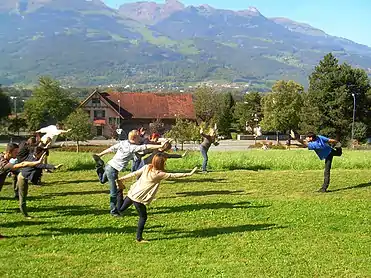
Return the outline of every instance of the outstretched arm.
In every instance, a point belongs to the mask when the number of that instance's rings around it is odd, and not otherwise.
[[[301,140],[300,135],[292,130],[290,132],[290,137],[298,142],[299,142],[299,144],[305,147],[309,146],[308,145],[307,142],[305,142],[302,138]]]
[[[134,172],[128,174],[118,179],[120,181],[124,181],[130,179],[134,177],[138,177],[143,173],[144,169],[144,167],[142,167],[142,168]]]
[[[109,153],[112,153],[118,150],[119,146],[119,144],[120,143],[116,144],[105,150],[98,154],[95,154],[100,157],[101,157]]]
[[[188,177],[193,175],[197,169],[197,167],[195,167],[191,172],[187,173],[165,173],[164,171],[163,175],[163,179],[173,178],[177,178]]]
[[[13,170],[14,170],[27,167],[34,167],[42,163],[43,159],[44,159],[46,154],[44,153],[40,158],[38,161],[25,161],[18,164],[15,164],[12,169]]]

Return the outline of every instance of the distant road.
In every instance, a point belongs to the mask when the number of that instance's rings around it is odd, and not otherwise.
[[[250,146],[254,144],[254,140],[239,140],[241,141],[233,140],[221,140],[219,145],[217,146],[212,145],[210,149],[210,151],[244,151],[248,150]],[[118,141],[110,139],[112,140],[90,140],[86,142],[82,143],[82,145],[113,145]],[[199,148],[199,144],[184,144],[184,150],[198,150]],[[75,145],[75,142],[69,141],[65,141],[67,142],[57,142],[57,144],[61,144],[63,143],[68,146],[71,145]],[[0,145],[5,147],[6,143],[7,142],[2,142]],[[285,144],[285,140],[284,142],[282,139],[281,144]],[[272,140],[267,142],[271,142],[275,143],[275,141]],[[178,145],[179,150],[181,146],[178,143]],[[263,142],[258,140],[257,142]]]

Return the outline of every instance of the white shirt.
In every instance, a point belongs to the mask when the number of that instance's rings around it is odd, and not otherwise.
[[[42,135],[41,142],[43,142],[45,145],[49,137],[50,139],[51,137],[51,145],[54,145],[57,139],[58,135],[59,135],[64,131],[62,130],[58,130],[58,129],[55,125],[52,125],[42,128],[36,132],[45,133],[45,134],[43,137]]]
[[[108,149],[112,152],[116,152],[116,153],[112,159],[108,162],[109,165],[118,171],[120,171],[127,166],[131,159],[132,160],[135,153],[138,152],[143,151],[148,147],[145,145],[138,145],[132,144],[127,140],[123,140],[125,141],[121,141]]]

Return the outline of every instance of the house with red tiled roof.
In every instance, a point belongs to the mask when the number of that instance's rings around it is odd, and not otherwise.
[[[192,94],[180,94],[176,93],[170,94],[164,94],[145,92],[147,93],[115,92],[100,92],[96,89],[90,96],[83,101],[80,105],[89,115],[93,126],[92,134],[97,137],[103,136],[107,138],[111,138],[116,136],[116,129],[120,127],[127,133],[131,130],[143,127],[148,129],[150,124],[160,119],[164,126],[164,130],[169,130],[177,118],[192,120],[196,120],[196,116],[193,101]]]

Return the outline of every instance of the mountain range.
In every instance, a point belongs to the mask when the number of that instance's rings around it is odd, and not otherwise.
[[[323,31],[306,24],[296,22],[286,18],[268,18],[261,14],[257,8],[252,7],[239,11],[217,9],[208,5],[194,6],[187,6],[176,0],[167,0],[163,5],[152,2],[141,2],[125,4],[116,9],[109,8],[101,0],[0,0],[0,84],[35,84],[39,75],[50,75],[60,80],[65,84],[80,86],[90,86],[112,84],[184,84],[208,81],[221,82],[244,82],[264,87],[279,79],[293,79],[303,84],[307,84],[307,77],[321,58],[331,51],[339,60],[364,69],[371,73],[371,48],[346,39],[328,35]]]

